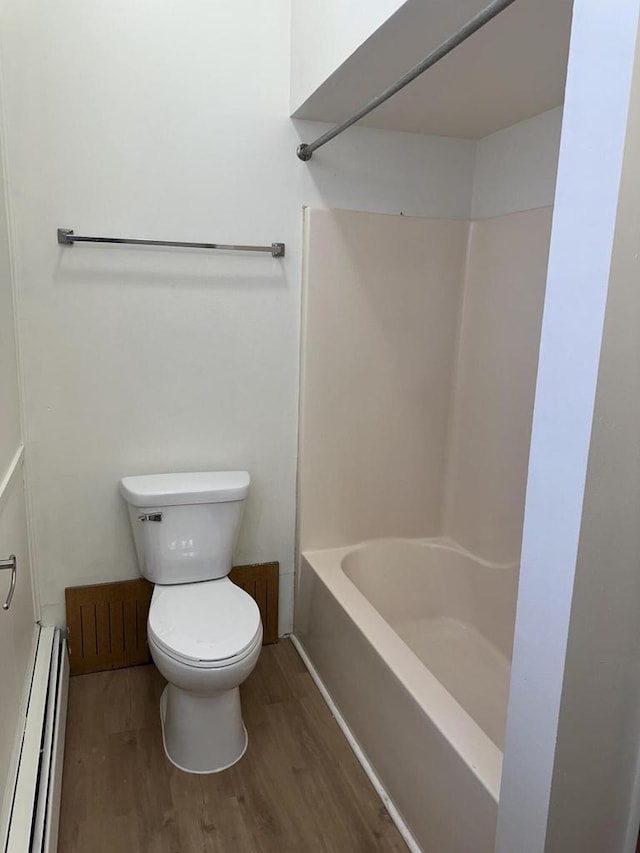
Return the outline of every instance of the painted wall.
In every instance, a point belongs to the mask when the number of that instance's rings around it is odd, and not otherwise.
[[[0,610],[0,712],[2,719],[0,730],[0,842],[4,842],[7,832],[25,713],[31,667],[34,652],[35,618],[29,560],[22,459],[20,459],[9,477],[0,483],[0,558],[16,555],[18,571],[15,593],[8,611]],[[0,597],[4,603],[9,587],[10,573],[3,571],[0,575]]]
[[[288,120],[289,7],[285,0],[261,10],[247,0],[224,8],[195,0],[179,9],[167,1],[135,6],[119,1],[97,11],[65,0],[54,9],[41,0],[7,0],[4,6],[3,37],[9,165],[13,206],[35,559],[45,622],[64,623],[63,591],[66,586],[135,576],[137,570],[126,514],[116,488],[120,475],[174,469],[248,467],[254,481],[236,556],[238,563],[277,559],[281,562],[283,631],[290,627],[292,613],[302,205],[465,220],[470,216],[476,146],[474,142],[353,127],[305,165],[295,158],[295,146],[325,130],[323,125]],[[237,242],[287,242],[287,257],[280,262],[263,257],[105,247],[59,248],[54,239],[57,227],[73,227],[77,232]],[[233,78],[233,88],[215,82]]]
[[[638,337],[640,299],[637,284],[640,273],[640,121],[634,109],[630,114],[606,312],[575,581],[553,777],[547,843],[549,849],[575,851],[591,846],[604,852],[622,850],[639,823],[628,818],[639,810],[634,785],[640,753],[640,670],[636,652],[640,645],[640,576],[637,568],[640,549],[640,348]],[[640,97],[640,73],[636,72],[632,104]],[[585,755],[584,743],[590,743],[591,757]]]
[[[18,380],[16,332],[14,322],[14,304],[11,261],[10,256],[6,188],[3,166],[0,162],[0,349],[0,480],[7,471],[22,441]],[[0,595],[2,587],[0,581]]]
[[[557,107],[485,137],[477,141],[471,216],[473,220],[553,205],[562,119],[562,107]]]
[[[496,853],[578,853],[586,848],[611,853],[634,851],[640,817],[632,767],[638,753],[638,612],[640,608],[637,531],[639,514],[637,331],[638,175],[637,80],[631,88],[634,66],[638,69],[639,0],[616,2],[614,16],[609,5],[589,0],[575,4],[556,198],[553,221],[528,476],[520,582]]]
[[[640,573],[638,569],[640,546],[640,341],[637,328],[640,317],[640,117],[636,106],[640,97],[640,42],[636,42],[636,54],[616,221],[578,553],[552,784],[546,850],[571,852],[592,848],[608,853],[636,849],[640,808],[636,779],[640,764],[640,667],[637,651],[640,646]]]
[[[294,0],[291,4],[291,112],[295,111],[315,90],[332,73],[403,4],[407,0],[370,0],[365,5],[355,0]]]
[[[634,784],[640,761],[640,668],[637,651],[640,646],[640,574],[637,569],[640,546],[640,342],[637,331],[640,314],[640,113],[634,107],[629,113],[598,380],[565,669],[547,835],[547,849],[572,851],[591,847],[605,852],[636,848],[639,804]],[[640,51],[637,47],[630,103],[636,105],[640,96]]]
[[[551,223],[551,207],[472,222],[471,226],[455,379],[454,408],[449,445],[443,531],[470,551],[494,563],[518,562],[520,553],[529,449]]]
[[[5,176],[3,140],[0,132],[0,560],[16,555],[18,571],[15,591],[9,611],[0,610],[0,750],[0,847],[4,847],[22,730],[28,673],[30,667],[36,617],[31,579],[26,520],[26,504],[23,471],[23,456],[17,347],[16,342],[9,220]],[[3,569],[0,573],[0,602],[5,602],[11,583],[11,572]]]
[[[355,126],[335,139],[307,163],[291,170],[292,179],[299,178],[301,182],[301,201],[304,205],[382,213],[402,213],[407,216],[414,216],[457,219],[468,219],[470,215],[475,159],[475,143],[470,140],[394,132]],[[300,140],[311,141],[325,131],[330,125],[312,122],[295,121]]]
[[[299,479],[300,542],[302,549],[333,547],[383,536],[437,535],[441,524],[441,504],[458,311],[463,283],[468,226],[466,222],[328,210],[306,210],[305,290]]]
[[[200,0],[83,5],[64,0],[54,7],[42,0],[7,0],[4,5],[3,35],[9,165],[13,206],[35,550],[45,622],[64,622],[63,593],[65,586],[134,577],[137,571],[127,516],[116,486],[121,475],[170,470],[246,467],[254,479],[235,560],[239,562],[280,560],[282,632],[292,625],[302,211],[303,203],[465,219],[470,213],[474,143],[355,128],[306,166],[294,156],[300,137],[311,138],[323,128],[289,120],[289,2],[213,4]],[[58,247],[56,228],[71,227],[78,233],[255,243],[287,242],[287,258],[90,246]]]
[[[487,26],[435,66],[362,119],[360,124],[385,129],[477,139],[558,106],[563,99],[571,13],[573,0],[538,0],[532,3],[514,3]],[[306,15],[312,16],[319,5],[308,0],[294,0],[294,22],[292,88],[299,82],[295,50],[302,48],[301,62],[320,63],[313,92],[299,93],[307,99],[302,102],[292,101],[292,115],[305,119],[340,122],[357,111],[392,84],[484,9],[487,0],[407,0],[349,55],[332,56],[332,42],[344,45],[343,20],[348,32],[353,3],[327,3],[329,18],[318,25],[314,20],[305,32]],[[369,3],[356,10],[363,23],[368,23]],[[302,45],[297,45],[296,32],[304,32]],[[320,64],[325,57],[332,57],[335,63]],[[375,11],[379,3],[370,4]]]

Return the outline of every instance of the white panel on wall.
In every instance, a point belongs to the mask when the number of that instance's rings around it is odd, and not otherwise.
[[[300,450],[300,544],[303,549],[333,547],[377,537],[436,535],[441,522],[441,500],[459,304],[462,291],[468,227],[467,222],[387,216],[340,211],[308,210],[303,348],[304,356]]]
[[[444,532],[473,553],[494,563],[518,562],[520,553],[531,427],[551,223],[550,207],[474,222],[471,228],[455,385],[454,415],[450,437]]]
[[[481,558],[499,564],[519,561],[533,403],[551,221],[550,207],[471,223],[340,211],[308,210],[306,216],[306,234],[299,487],[300,546],[303,550],[339,546],[383,536],[448,536]]]

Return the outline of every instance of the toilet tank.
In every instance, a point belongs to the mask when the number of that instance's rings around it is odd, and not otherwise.
[[[127,503],[141,575],[156,584],[178,584],[223,578],[230,572],[245,500],[251,480],[247,471],[228,471],[161,474],[126,477],[120,481],[120,491]]]

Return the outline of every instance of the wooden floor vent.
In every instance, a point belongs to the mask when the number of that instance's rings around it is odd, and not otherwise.
[[[154,585],[143,579],[129,581],[74,587],[65,590],[70,670],[73,675],[145,664],[151,661],[147,641],[147,618]],[[279,563],[273,562],[235,567],[231,570],[230,579],[255,599],[260,610],[264,631],[263,644],[275,643],[278,639],[278,597]]]
[[[65,590],[70,666],[72,675],[131,666],[148,663],[150,659],[147,641],[147,618],[153,587],[149,582],[143,579],[69,588]]]

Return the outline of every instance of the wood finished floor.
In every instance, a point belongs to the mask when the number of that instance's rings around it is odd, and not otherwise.
[[[244,718],[249,734],[249,750],[237,765],[217,775],[197,776],[177,771],[164,756],[157,704],[165,682],[152,665],[75,677],[71,679],[58,853],[311,853],[316,850],[325,853],[407,853],[407,848],[350,749],[289,640],[263,648],[258,666],[241,689]]]

